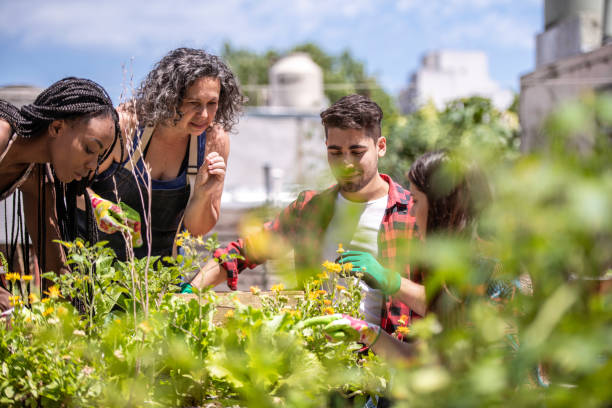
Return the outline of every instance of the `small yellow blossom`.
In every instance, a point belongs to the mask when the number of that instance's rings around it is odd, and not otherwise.
[[[46,311],[43,311],[42,315],[45,317],[52,313],[53,313],[54,309],[53,307],[49,307],[44,310]]]
[[[331,307],[327,307],[323,309],[323,313],[326,314],[331,315],[329,314],[334,314],[334,309]]]
[[[337,284],[336,287],[337,290],[340,291],[346,290],[346,287],[342,285]]]
[[[409,328],[404,326],[401,326],[396,329],[397,334],[398,333],[404,335],[406,335],[410,333],[410,329]]]
[[[325,305],[330,306],[332,303],[332,301],[328,299],[324,299],[323,302]]]
[[[198,236],[197,240],[196,238],[196,243],[200,245],[204,245],[205,244],[203,240],[202,236]]]
[[[145,333],[149,333],[152,329],[152,328],[148,322],[146,321],[142,321],[137,327]]]
[[[347,273],[351,271],[353,267],[352,263],[348,262],[341,265],[343,266],[343,270],[346,274]]]
[[[81,249],[85,247],[84,246],[82,242],[80,241],[76,241],[76,246]]]
[[[5,276],[8,281],[14,282],[21,279],[19,278],[21,278],[19,273],[11,272],[10,272],[5,275]]]
[[[60,316],[66,316],[69,310],[62,306],[59,306],[57,309],[57,314]]]
[[[61,295],[60,291],[58,287],[54,285],[49,288],[48,291],[43,292],[49,296],[49,298],[55,299],[59,297],[61,297]]]
[[[313,280],[312,283],[313,285],[317,286],[321,285],[321,281],[319,280]]]
[[[319,290],[317,291],[318,295],[323,295],[327,294],[327,291],[325,290]]]
[[[341,254],[345,252],[345,250],[343,248],[343,244],[341,243],[338,244],[338,249],[335,251],[339,254]]]
[[[317,274],[317,278],[320,279],[328,279],[329,277],[327,273],[328,272],[324,272]]]
[[[48,303],[51,299],[47,297],[48,298],[44,298],[40,301],[44,304],[45,303]]]
[[[261,293],[261,289],[259,287],[255,286],[251,286],[250,288],[250,292],[254,295],[259,295]]]
[[[313,291],[315,292],[310,292],[309,295],[309,299],[315,299],[319,297],[319,295],[317,291]]]
[[[13,307],[19,305],[20,301],[20,296],[16,295],[18,296],[9,296],[9,301],[11,306]]]
[[[175,242],[178,247],[183,246],[184,242],[184,239],[182,238],[177,238]]]
[[[406,315],[401,315],[399,320],[398,321],[399,324],[404,325],[408,323],[409,319],[410,318]]]
[[[234,316],[234,310],[230,310],[232,309],[228,310],[225,314],[225,318],[233,318]]]
[[[274,285],[271,288],[271,290],[278,293],[284,289],[284,285],[281,283]]]
[[[31,304],[38,302],[38,298],[36,294],[32,293],[30,293],[28,297],[30,305]]]
[[[27,282],[32,281],[33,277],[32,275],[24,275],[21,277],[24,282]]]

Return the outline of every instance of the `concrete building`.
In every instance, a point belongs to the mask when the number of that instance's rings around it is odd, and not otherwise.
[[[484,52],[478,51],[438,50],[427,54],[423,57],[420,68],[412,74],[409,85],[400,94],[399,101],[402,112],[406,114],[413,112],[425,103],[432,101],[438,109],[443,109],[446,104],[455,99],[477,95],[492,99],[494,105],[500,109],[505,109],[512,103],[513,97],[512,91],[503,88],[496,82],[490,78],[488,66],[488,58]]]
[[[278,60],[269,70],[268,105],[278,107],[289,107],[301,110],[318,110],[324,107],[327,103],[323,90],[323,74],[322,70],[311,58],[307,53],[294,53]]]
[[[536,70],[522,77],[519,113],[522,131],[521,149],[526,152],[545,146],[547,141],[542,137],[542,126],[547,116],[563,101],[574,99],[587,92],[595,92],[612,91],[612,15],[611,0],[546,0],[545,5],[545,31],[536,36]]]

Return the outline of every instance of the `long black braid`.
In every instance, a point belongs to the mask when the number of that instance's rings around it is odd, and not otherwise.
[[[39,95],[34,102],[19,109],[6,101],[0,100],[0,117],[8,121],[17,136],[23,138],[39,137],[54,120],[83,118],[87,119],[110,114],[115,124],[115,137],[111,147],[98,158],[98,166],[109,157],[116,143],[120,142],[122,158],[124,153],[124,145],[121,134],[118,115],[107,92],[99,85],[91,80],[72,77],[67,77],[53,84]],[[57,177],[53,177],[56,196],[56,208],[61,237],[69,242],[77,237],[76,209],[76,197],[81,194],[85,194],[88,234],[91,243],[97,241],[97,229],[86,188],[98,172],[98,167],[88,179],[66,183],[60,182]],[[52,165],[39,165],[39,212],[38,216],[39,238],[39,248],[37,248],[40,268],[46,270],[46,259],[44,245],[46,241],[45,182],[53,173]],[[27,238],[25,238],[24,247],[28,246]],[[46,171],[49,167],[51,174]],[[14,260],[9,260],[10,265]]]

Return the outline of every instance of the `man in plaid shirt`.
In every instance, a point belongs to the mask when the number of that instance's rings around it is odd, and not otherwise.
[[[379,325],[389,333],[395,332],[397,327],[409,325],[413,313],[423,315],[425,311],[425,292],[419,278],[411,275],[409,266],[400,264],[398,252],[402,242],[412,238],[415,218],[410,214],[412,203],[410,193],[386,175],[378,173],[378,160],[386,153],[386,138],[381,136],[382,109],[375,103],[362,95],[350,95],[342,98],[321,114],[322,122],[325,128],[328,160],[337,184],[322,192],[304,191],[272,221],[265,224],[261,232],[239,239],[216,251],[213,256],[220,262],[209,262],[190,283],[197,287],[215,286],[226,280],[229,287],[235,291],[239,273],[246,268],[253,268],[269,259],[278,257],[286,246],[272,244],[280,239],[294,249],[297,278],[318,273],[324,260],[335,261],[338,244],[343,242],[348,251],[342,255],[354,265],[354,271],[364,272],[362,310],[368,322]],[[242,255],[243,259],[227,259],[228,254]]]

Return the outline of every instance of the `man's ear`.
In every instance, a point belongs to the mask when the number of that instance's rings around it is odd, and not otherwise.
[[[66,122],[63,120],[54,120],[49,124],[48,129],[48,133],[50,137],[58,137],[64,129],[65,125],[66,127]]]
[[[377,143],[378,156],[379,158],[384,156],[386,153],[386,138],[382,136],[378,138]]]

